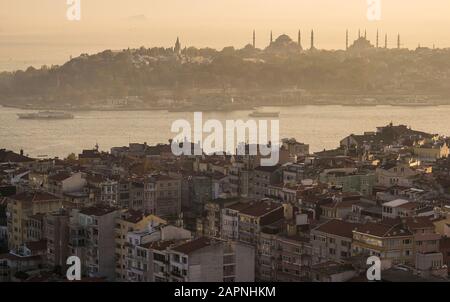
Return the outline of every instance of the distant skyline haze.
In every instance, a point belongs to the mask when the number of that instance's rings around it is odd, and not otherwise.
[[[370,21],[367,17],[368,4],[366,0],[244,0],[151,0],[110,1],[106,0],[81,0],[82,16],[81,21],[67,21],[66,14],[68,6],[66,0],[0,0],[0,70],[23,68],[28,65],[50,64],[62,64],[71,56],[77,56],[83,53],[93,53],[108,49],[118,49],[143,47],[172,47],[178,35],[183,46],[208,47],[219,49],[227,46],[242,47],[252,42],[253,29],[256,31],[256,47],[264,48],[268,45],[271,29],[275,38],[282,34],[288,34],[295,41],[298,29],[302,30],[304,46],[309,45],[309,32],[314,28],[316,47],[322,49],[345,49],[345,30],[349,29],[349,39],[351,43],[357,37],[358,29],[367,30],[368,39],[374,43],[377,29],[382,37],[388,33],[388,47],[396,47],[396,37],[399,32],[402,38],[402,47],[413,49],[419,45],[424,46],[445,48],[450,46],[450,37],[447,32],[450,25],[450,0],[435,0],[428,2],[421,0],[398,1],[382,0],[381,21]]]

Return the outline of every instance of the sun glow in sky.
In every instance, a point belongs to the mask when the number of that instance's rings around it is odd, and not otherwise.
[[[314,29],[316,33],[316,47],[328,49],[341,49],[345,47],[345,31],[348,27],[351,40],[357,37],[358,29],[367,30],[368,39],[374,41],[377,28],[382,36],[388,32],[390,45],[395,46],[397,33],[401,34],[403,47],[414,48],[419,44],[423,46],[450,47],[450,0],[434,0],[430,1],[418,0],[381,0],[381,21],[371,21],[367,19],[368,0],[126,0],[81,0],[81,21],[67,21],[66,14],[68,6],[66,0],[0,0],[0,45],[44,45],[48,47],[59,47],[61,54],[98,50],[108,48],[116,49],[130,47],[173,46],[175,39],[179,35],[183,46],[212,47],[219,49],[228,46],[242,47],[251,42],[253,29],[256,29],[256,45],[260,48],[267,46],[271,29],[275,36],[285,33],[295,39],[300,28],[303,32],[304,44],[308,45],[310,29]],[[23,56],[26,49],[15,48],[0,51],[0,55],[13,59],[17,56]]]

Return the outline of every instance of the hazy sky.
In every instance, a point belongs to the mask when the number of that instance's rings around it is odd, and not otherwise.
[[[36,47],[34,56],[39,57],[45,53],[51,60],[55,56],[77,55],[80,51],[91,52],[106,48],[120,48],[146,46],[172,46],[178,34],[183,45],[200,47],[207,46],[218,48],[231,45],[241,47],[250,42],[253,28],[257,33],[257,46],[261,48],[267,45],[270,30],[274,31],[275,36],[285,33],[294,38],[298,29],[302,29],[304,33],[304,44],[308,44],[309,31],[314,28],[316,32],[316,45],[320,48],[344,48],[346,27],[350,30],[351,37],[355,37],[359,28],[367,30],[369,40],[374,38],[377,27],[382,33],[389,32],[391,45],[395,44],[396,34],[400,31],[404,47],[415,48],[418,44],[431,46],[450,47],[450,0],[380,0],[382,5],[381,21],[369,21],[366,16],[367,12],[367,0],[125,0],[81,0],[81,21],[71,22],[66,19],[67,4],[65,0],[0,0],[0,47],[0,60],[26,58],[32,60],[33,54],[30,48]]]

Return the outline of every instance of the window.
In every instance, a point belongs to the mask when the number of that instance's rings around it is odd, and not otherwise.
[[[178,254],[174,254],[173,256],[173,260],[176,262],[180,262],[180,256]]]

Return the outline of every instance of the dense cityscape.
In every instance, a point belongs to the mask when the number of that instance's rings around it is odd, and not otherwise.
[[[448,104],[450,93],[449,76],[450,49],[419,45],[413,50],[402,47],[401,34],[390,35],[379,30],[369,33],[365,30],[342,31],[342,49],[336,50],[320,49],[315,40],[318,33],[299,31],[295,40],[284,33],[276,37],[272,32],[265,38],[253,31],[253,40],[243,48],[226,47],[221,50],[209,48],[183,47],[178,37],[171,48],[160,47],[116,50],[106,50],[93,55],[84,54],[72,58],[60,66],[29,67],[25,70],[0,73],[0,105],[28,109],[91,110],[167,110],[180,112],[221,110],[226,111],[249,109],[255,106],[320,105],[340,104],[347,105],[398,105],[415,106]],[[257,42],[265,46],[258,49]]]
[[[374,255],[381,260],[381,281],[448,281],[450,262],[450,181],[449,137],[414,130],[407,126],[391,124],[360,134],[351,134],[341,138],[336,149],[310,153],[309,145],[290,138],[282,140],[279,163],[274,166],[261,166],[261,155],[211,155],[173,156],[170,144],[148,145],[144,143],[133,143],[104,152],[98,146],[64,158],[34,159],[26,156],[26,150],[0,150],[0,281],[65,281],[68,267],[67,259],[73,255],[81,260],[82,281],[168,282],[185,281],[245,282],[254,281],[295,282],[309,281],[324,282],[367,281],[367,258]]]
[[[111,296],[120,301],[140,298],[203,301],[227,298],[250,298],[302,299],[308,295],[352,300],[399,301],[448,292],[450,277],[450,34],[450,1],[324,0],[151,0],[108,1],[100,0],[0,0],[0,290],[2,299],[54,299],[95,300]]]

